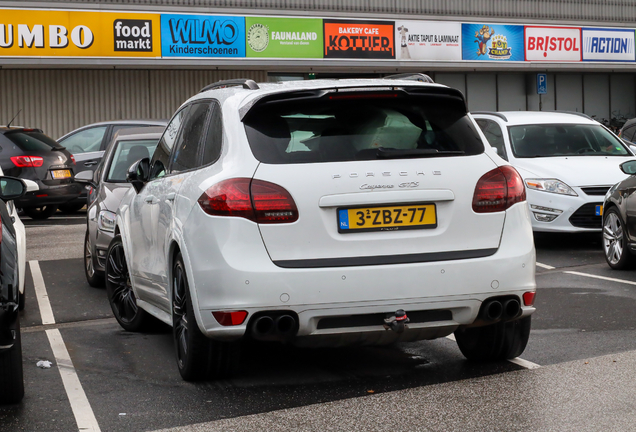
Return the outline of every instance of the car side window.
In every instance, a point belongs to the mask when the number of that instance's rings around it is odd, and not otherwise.
[[[499,125],[495,122],[490,120],[482,119],[477,119],[476,121],[491,146],[496,148],[499,156],[506,160],[508,160],[507,154],[505,148],[505,144],[502,131]]]
[[[166,128],[151,159],[151,167],[149,179],[152,180],[161,177],[165,175],[169,165],[171,151],[178,137],[183,120],[191,106],[187,106],[177,112]]]
[[[210,109],[210,101],[193,104],[188,113],[187,117],[183,122],[182,131],[175,146],[170,167],[170,173],[176,173],[194,168],[200,166],[199,159],[201,140],[206,122]]]
[[[631,126],[626,129],[621,135],[621,139],[622,138],[629,141],[634,142],[634,134],[636,131],[636,124],[635,126]]]
[[[95,127],[83,130],[72,135],[62,141],[58,141],[60,145],[64,146],[71,154],[78,154],[100,150],[102,141],[108,126],[101,126],[99,127]]]
[[[204,143],[202,164],[207,165],[218,160],[220,156],[222,148],[222,135],[223,137],[221,106],[215,101],[211,106],[212,112]]]

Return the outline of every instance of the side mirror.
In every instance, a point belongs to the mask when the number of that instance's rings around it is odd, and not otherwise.
[[[22,197],[27,191],[27,186],[21,179],[12,177],[0,176],[0,199],[7,201],[16,199]]]
[[[26,184],[27,188],[27,192],[32,192],[37,191],[39,190],[39,186],[35,181],[27,179],[22,179],[25,184]]]
[[[78,183],[88,185],[94,188],[97,188],[97,184],[94,182],[93,177],[94,173],[90,170],[86,170],[77,174],[74,179]]]
[[[631,160],[620,164],[620,167],[621,171],[625,173],[625,174],[632,175],[636,174],[636,160]]]
[[[143,187],[148,181],[150,170],[150,158],[144,158],[132,164],[129,168],[127,174],[127,181],[132,184],[135,189],[138,194]]]

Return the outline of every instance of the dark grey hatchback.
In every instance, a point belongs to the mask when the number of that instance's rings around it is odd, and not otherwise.
[[[18,208],[22,208],[25,214],[35,219],[44,219],[49,217],[57,210],[58,206],[77,198],[84,188],[73,181],[75,170],[75,162],[72,155],[63,147],[51,138],[44,134],[42,130],[19,127],[0,127],[0,165],[5,175],[32,180],[38,184],[39,190],[25,194],[22,198],[15,200],[15,204]]]

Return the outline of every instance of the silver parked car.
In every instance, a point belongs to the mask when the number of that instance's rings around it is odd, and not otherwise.
[[[159,139],[164,131],[164,127],[143,127],[120,130],[106,150],[102,161],[93,176],[92,171],[84,171],[76,176],[76,181],[91,185],[91,189],[89,193],[87,215],[87,229],[85,237],[84,252],[85,273],[89,285],[93,287],[103,287],[104,283],[105,260],[108,247],[114,235],[115,219],[116,212],[121,200],[125,193],[132,185],[126,181],[126,174],[129,166],[140,159],[147,158],[154,153]]]

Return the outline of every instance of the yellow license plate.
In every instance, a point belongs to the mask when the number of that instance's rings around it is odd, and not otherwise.
[[[376,207],[352,208],[342,208],[338,209],[338,229],[340,233],[360,232],[369,231],[393,231],[407,229],[416,229],[435,228],[437,225],[436,208],[435,204],[412,204],[407,205]]]
[[[53,169],[52,174],[53,179],[61,179],[70,178],[71,176],[71,171],[69,170],[54,170]]]

